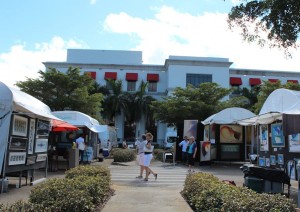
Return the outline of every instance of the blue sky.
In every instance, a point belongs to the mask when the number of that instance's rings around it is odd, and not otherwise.
[[[268,70],[300,71],[300,54],[295,50],[292,59],[286,59],[283,52],[276,49],[261,48],[255,45],[243,42],[238,29],[231,31],[227,28],[226,17],[232,6],[239,0],[113,0],[28,0],[24,1],[16,0],[2,0],[0,4],[1,9],[0,18],[1,29],[0,50],[0,80],[12,86],[16,81],[23,80],[27,77],[36,78],[38,70],[44,70],[43,61],[66,61],[66,49],[71,48],[101,49],[108,50],[138,50],[143,52],[143,60],[145,64],[164,64],[164,60],[170,55],[209,57],[226,57],[233,63],[232,67]]]

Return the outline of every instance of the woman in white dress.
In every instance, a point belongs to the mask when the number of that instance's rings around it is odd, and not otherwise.
[[[145,176],[144,181],[148,181],[148,176],[151,174],[153,174],[155,178],[155,181],[157,178],[157,173],[154,172],[149,168],[151,160],[152,160],[153,156],[153,151],[154,147],[151,142],[153,138],[153,135],[150,133],[146,133],[146,137],[147,143],[144,149],[144,167],[146,171],[146,178]]]

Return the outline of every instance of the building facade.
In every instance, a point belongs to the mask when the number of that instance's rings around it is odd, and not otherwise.
[[[199,57],[175,56],[169,56],[163,65],[155,65],[143,64],[141,51],[126,51],[104,50],[68,49],[66,62],[44,62],[46,69],[52,67],[65,73],[69,67],[79,67],[83,73],[87,73],[101,85],[105,85],[108,79],[119,80],[123,80],[123,91],[137,91],[139,85],[142,81],[149,82],[147,94],[152,96],[158,100],[165,96],[170,95],[176,87],[180,87],[184,88],[189,84],[197,85],[203,82],[213,82],[218,83],[221,87],[228,88],[232,87],[239,88],[245,87],[250,88],[263,82],[268,80],[272,82],[279,80],[283,83],[289,82],[298,83],[300,79],[300,72],[275,71],[239,69],[229,68],[233,63],[227,58]],[[157,123],[157,136],[156,140],[158,144],[163,144],[167,128],[166,124],[161,123]],[[120,115],[116,119],[117,136],[120,140],[124,140],[124,115]],[[140,136],[145,130],[145,125],[142,119],[136,126],[136,136]]]

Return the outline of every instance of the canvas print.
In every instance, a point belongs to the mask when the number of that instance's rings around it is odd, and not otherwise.
[[[283,147],[285,146],[283,134],[282,128],[282,124],[280,123],[276,124],[272,124],[271,127],[272,143],[272,147]]]
[[[270,155],[270,165],[276,165],[276,156],[274,155]]]
[[[33,154],[34,143],[35,133],[35,123],[36,123],[35,119],[30,119],[29,135],[28,142],[28,148],[27,153],[29,154]]]
[[[270,167],[270,158],[265,158],[266,167]]]
[[[209,141],[209,125],[206,125],[204,128],[204,141]]]
[[[209,141],[201,141],[200,144],[201,148],[200,151],[201,149],[200,156],[200,161],[210,161],[211,159],[210,149],[211,145]]]
[[[50,127],[50,123],[49,121],[39,120],[38,119],[37,130],[37,135],[42,136],[47,136],[49,135]]]
[[[284,158],[283,154],[278,154],[278,164],[283,165],[284,165]]]
[[[260,151],[269,151],[269,142],[268,129],[268,125],[261,125],[260,128]]]
[[[242,132],[242,126],[238,125],[220,125],[220,142],[223,143],[242,143],[243,139]]]
[[[292,152],[300,152],[300,135],[299,133],[297,134],[293,134],[288,136],[289,144],[289,151]]]
[[[191,136],[195,137],[196,140],[197,138],[197,128],[198,120],[184,120],[184,135],[182,136],[186,136],[191,137]]]
[[[28,119],[24,117],[20,116],[14,115],[13,120],[12,133],[13,134],[11,135],[22,136],[26,137],[27,135],[27,131]]]
[[[295,167],[296,165],[294,160],[289,160],[287,164],[287,173],[290,178],[290,179],[295,180],[296,180],[296,173],[295,169],[297,167]]]

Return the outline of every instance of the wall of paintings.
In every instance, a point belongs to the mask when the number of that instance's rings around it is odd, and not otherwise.
[[[293,161],[300,159],[300,134],[296,134],[285,136],[284,137],[283,132],[282,123],[275,123],[267,125],[260,125],[259,128],[260,133],[259,134],[259,154],[258,165],[262,167],[279,168],[286,169],[291,162],[292,161],[295,167],[295,162]],[[292,174],[295,172],[291,171],[291,172]]]
[[[45,167],[47,158],[48,142],[48,137],[50,130],[50,121],[42,120],[34,118],[27,116],[17,115],[13,115],[11,123],[10,135],[9,138],[6,157],[6,173],[15,172],[25,170],[35,169]]]

